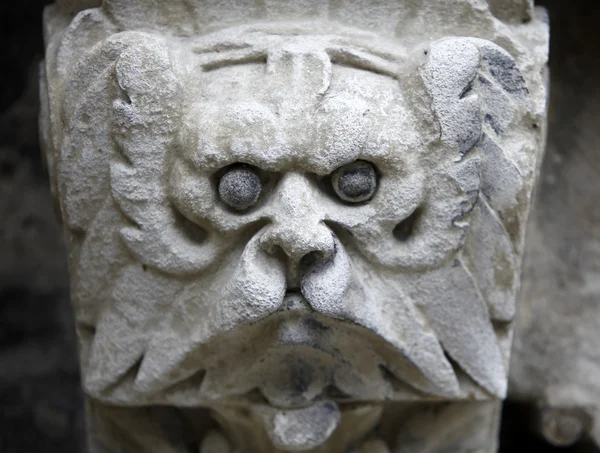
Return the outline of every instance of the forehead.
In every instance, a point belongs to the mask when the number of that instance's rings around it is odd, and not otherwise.
[[[398,82],[393,78],[364,69],[334,64],[330,67],[314,64],[306,58],[306,65],[301,62],[287,66],[281,65],[270,65],[263,63],[231,65],[205,72],[202,77],[202,94],[210,98],[233,101],[249,97],[268,103],[284,103],[292,94],[298,101],[313,102],[321,96],[328,97],[334,94],[346,93],[367,99],[380,100],[399,95]]]
[[[194,104],[186,122],[196,135],[196,145],[192,152],[196,161],[208,160],[218,166],[235,162],[246,162],[268,169],[280,170],[293,166],[320,173],[327,173],[344,164],[359,159],[375,160],[398,159],[401,153],[415,147],[419,140],[415,121],[398,81],[391,77],[362,69],[340,65],[331,65],[329,69],[315,64],[308,59],[303,62],[275,68],[263,63],[232,65],[209,71],[202,75],[198,100]]]

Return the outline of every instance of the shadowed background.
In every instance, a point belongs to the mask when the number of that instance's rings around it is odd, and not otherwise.
[[[1,38],[0,43],[1,72],[0,97],[0,453],[84,453],[84,421],[74,335],[68,297],[68,279],[64,246],[54,214],[46,174],[40,154],[37,130],[38,97],[36,72],[43,53],[41,16],[43,7],[50,0],[23,0],[0,2]],[[570,196],[592,200],[592,212],[600,212],[598,185],[600,178],[600,91],[597,87],[600,76],[600,38],[595,38],[600,22],[600,10],[596,0],[546,0],[536,2],[549,8],[551,23],[551,65],[552,87],[549,134],[549,148],[542,169],[544,176],[540,185],[537,210],[538,215],[552,217],[553,232],[569,237],[576,222],[600,222],[600,217],[582,216],[568,201]],[[532,408],[528,404],[507,402],[504,410],[501,444],[501,453],[557,451],[535,434]],[[584,439],[576,445],[561,451],[583,453],[599,451]],[[568,244],[575,255],[586,246],[586,241],[573,238]],[[562,171],[565,160],[576,169],[568,173]],[[566,267],[564,278],[579,270]],[[587,175],[575,179],[574,175]]]

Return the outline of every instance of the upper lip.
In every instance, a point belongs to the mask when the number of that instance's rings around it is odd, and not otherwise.
[[[285,294],[282,304],[278,311],[307,311],[312,312],[314,311],[308,302],[301,293],[299,289],[288,289]]]

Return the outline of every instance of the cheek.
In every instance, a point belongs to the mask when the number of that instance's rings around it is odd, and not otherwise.
[[[418,173],[414,172],[407,178],[391,178],[386,182],[383,177],[381,190],[373,201],[371,216],[358,219],[350,228],[352,243],[369,261],[397,271],[417,271],[439,267],[458,251],[464,242],[469,213],[475,202],[479,184],[477,162],[470,160]]]
[[[372,220],[376,222],[386,222],[390,221],[397,222],[406,218],[410,215],[424,202],[426,195],[426,178],[424,172],[419,171],[408,174],[385,174],[381,176],[379,189],[377,195],[373,201],[376,208],[376,214]]]

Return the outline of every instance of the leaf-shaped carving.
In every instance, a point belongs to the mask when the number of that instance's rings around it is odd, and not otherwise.
[[[443,347],[465,372],[490,393],[500,398],[504,397],[506,393],[507,379],[503,356],[484,301],[474,281],[460,260],[456,260],[451,266],[427,273],[420,277],[417,289],[413,296],[418,305],[423,308]]]
[[[122,268],[115,282],[110,298],[110,303],[105,305],[104,310],[97,324],[95,335],[85,369],[84,385],[89,394],[102,395],[113,386],[134,366],[140,361],[145,352],[150,339],[152,326],[156,324],[159,315],[175,296],[181,284],[155,272],[144,269],[140,264],[132,264]]]
[[[65,94],[60,113],[61,123],[66,125],[62,133],[63,140],[60,147],[57,180],[62,206],[64,220],[71,230],[86,231],[110,193],[109,160],[114,146],[110,137],[111,131],[111,102],[116,96],[118,88],[113,76],[116,60],[122,51],[131,43],[126,37],[119,35],[107,39],[89,50],[75,65],[66,83]],[[90,81],[90,73],[95,75]]]
[[[484,299],[488,305],[492,319],[500,321],[511,321],[515,314],[515,301],[518,284],[517,259],[508,235],[497,215],[494,214],[483,197],[481,197],[471,215],[470,226],[470,233],[465,245],[464,252],[465,263],[470,270]]]
[[[470,226],[462,256],[450,266],[426,274],[421,278],[415,298],[423,307],[444,348],[463,370],[490,393],[502,398],[506,391],[506,374],[504,361],[491,320],[510,321],[514,316],[519,267],[514,244],[518,241],[520,226],[524,221],[522,195],[524,188],[523,178],[516,165],[501,148],[503,136],[516,122],[521,120],[528,105],[528,90],[514,59],[505,51],[491,42],[472,38],[446,38],[431,45],[428,60],[422,70],[423,79],[431,96],[433,109],[441,128],[441,141],[458,160],[467,161],[475,158],[479,160],[480,184],[476,192],[477,200],[466,221]]]
[[[516,117],[518,108],[525,105],[528,91],[523,77],[519,71],[513,58],[505,51],[491,42],[473,38],[447,38],[436,42],[430,46],[428,61],[421,72],[432,99],[432,106],[442,129],[442,142],[464,154],[471,150],[481,139],[484,121],[499,135],[509,126]]]
[[[447,38],[432,44],[427,64],[423,68],[422,74],[432,98],[432,106],[441,126],[442,141],[465,158],[474,154],[480,159],[480,200],[470,219],[471,230],[465,246],[466,262],[489,306],[494,319],[508,321],[513,317],[519,267],[515,252],[521,238],[526,206],[523,206],[525,186],[522,174],[517,166],[502,149],[503,137],[509,128],[522,119],[528,107],[528,89],[514,59],[507,52],[491,42],[473,38]]]

